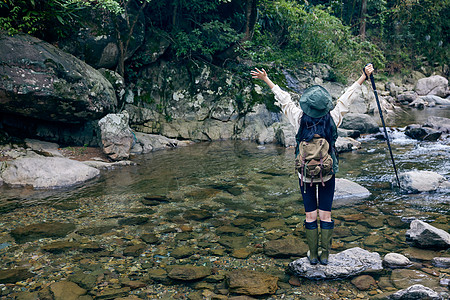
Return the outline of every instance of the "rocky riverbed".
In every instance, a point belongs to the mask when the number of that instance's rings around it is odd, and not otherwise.
[[[137,164],[104,172],[93,182],[94,186],[59,192],[38,201],[32,200],[1,215],[0,254],[4,266],[0,274],[2,297],[6,299],[171,299],[231,299],[244,296],[271,299],[384,299],[389,295],[418,283],[425,286],[418,291],[425,293],[428,287],[441,298],[447,296],[449,272],[447,246],[435,249],[421,248],[419,243],[407,240],[412,220],[421,219],[448,234],[448,214],[443,213],[441,208],[445,201],[431,211],[415,206],[405,207],[403,202],[412,197],[407,195],[392,197],[382,182],[369,184],[370,192],[358,192],[361,198],[352,200],[347,188],[337,197],[333,214],[337,225],[333,242],[333,255],[359,247],[384,259],[386,254],[395,253],[403,256],[387,259],[382,269],[374,270],[364,269],[358,274],[339,280],[313,280],[295,276],[288,263],[305,256],[306,250],[302,225],[304,213],[289,160],[292,150],[270,145],[259,147],[252,143],[223,143],[197,145],[138,157],[133,161]],[[352,178],[348,162],[356,153],[341,154],[342,175]],[[381,145],[382,141],[362,139],[364,152]],[[437,200],[447,194],[435,193],[423,195]],[[180,159],[184,161],[182,170],[175,163]],[[215,166],[206,162],[216,160]],[[172,168],[163,168],[169,164],[174,164]]]

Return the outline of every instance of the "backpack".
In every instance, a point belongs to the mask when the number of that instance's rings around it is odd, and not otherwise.
[[[298,153],[295,160],[295,169],[300,174],[301,180],[301,185],[303,186],[304,177],[305,178],[311,179],[311,187],[314,178],[320,178],[323,186],[324,184],[323,177],[334,174],[333,169],[333,158],[329,152],[330,146],[326,139],[316,134],[311,141],[301,141],[298,145]]]

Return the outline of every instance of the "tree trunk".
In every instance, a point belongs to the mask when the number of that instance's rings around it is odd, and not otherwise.
[[[247,0],[246,3],[246,27],[245,34],[242,40],[243,41],[251,40],[254,32],[254,28],[256,23],[257,9],[257,0]]]
[[[361,18],[360,29],[359,34],[362,39],[365,39],[366,31],[366,22],[367,4],[367,0],[362,0],[361,9]]]

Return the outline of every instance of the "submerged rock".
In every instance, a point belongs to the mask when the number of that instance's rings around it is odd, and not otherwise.
[[[199,266],[181,265],[177,265],[172,268],[168,273],[168,277],[172,279],[185,281],[189,281],[201,279],[210,275],[211,275],[211,269],[207,267]]]
[[[47,188],[57,188],[70,186],[84,182],[99,175],[100,171],[77,161],[64,158],[54,157],[45,157],[40,158],[22,158],[8,163],[6,170],[2,173],[2,177],[5,183],[13,187],[22,186],[31,186],[38,189]]]
[[[23,227],[19,227],[11,231],[11,236],[17,241],[15,242],[21,243],[36,240],[42,238],[58,238],[65,237],[69,233],[75,230],[75,225],[70,223],[50,222],[52,223],[39,223],[28,225]]]
[[[274,294],[278,288],[277,282],[279,278],[265,273],[249,270],[242,269],[240,270],[235,270],[231,272],[227,275],[227,281],[230,292],[241,294],[248,295],[256,295]]]
[[[402,189],[403,189],[411,193],[427,192],[434,191],[441,188],[450,188],[450,182],[445,179],[445,177],[437,173],[429,171],[410,171],[408,172],[400,173],[399,178]]]
[[[400,300],[419,299],[437,300],[441,300],[445,299],[438,294],[438,293],[431,289],[420,284],[416,284],[404,289],[399,291],[389,296],[388,299],[393,300]]]
[[[330,279],[345,278],[351,276],[357,275],[363,272],[372,271],[379,271],[383,269],[382,265],[382,261],[379,254],[374,252],[370,252],[359,247],[355,247],[336,254],[330,254],[328,265],[311,265],[306,257],[294,261],[289,264],[289,270],[295,274],[296,276],[303,277],[310,279]]]
[[[406,236],[407,240],[412,241],[414,245],[419,247],[426,248],[430,247],[437,248],[441,248],[445,249],[450,247],[450,234],[444,230],[436,228],[431,225],[419,220],[413,220],[410,225],[410,230],[406,231]]]
[[[54,284],[50,285],[50,289],[54,296],[54,300],[75,300],[79,299],[80,296],[85,295],[87,291],[84,289],[80,287],[75,283],[68,281],[59,281],[61,282],[52,283]]]
[[[360,275],[362,276],[355,277],[355,278],[351,280],[351,282],[358,290],[362,290],[363,291],[368,290],[377,286],[375,279],[372,276],[368,275]]]
[[[0,270],[0,283],[3,284],[9,283],[13,283],[13,284],[19,281],[22,281],[34,276],[35,275],[31,273],[27,270],[29,269],[21,268],[18,268],[14,269],[10,269]]]
[[[283,239],[270,241],[264,244],[264,252],[267,256],[278,257],[286,257],[288,258],[293,256],[296,257],[305,256],[308,250],[308,246],[301,240],[296,238],[287,238]]]
[[[428,127],[423,127],[419,125],[415,124],[413,124],[407,126],[405,132],[406,135],[412,138],[417,140],[430,141],[436,141],[442,134],[442,132],[433,129]]]

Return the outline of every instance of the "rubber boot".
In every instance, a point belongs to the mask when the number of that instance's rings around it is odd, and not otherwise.
[[[319,262],[318,257],[318,228],[317,219],[316,221],[310,222],[304,222],[305,229],[307,242],[309,249],[307,256],[309,260],[311,265],[315,265]]]
[[[334,220],[330,221],[332,222],[328,222],[320,221],[321,233],[321,252],[319,258],[321,264],[326,265],[329,263],[328,259],[332,241],[332,235],[334,227]]]

